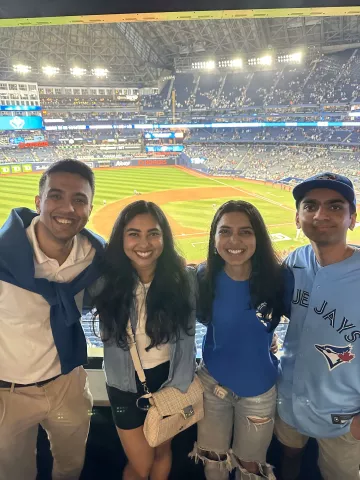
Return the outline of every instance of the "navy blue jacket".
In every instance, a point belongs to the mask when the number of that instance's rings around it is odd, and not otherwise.
[[[105,241],[99,236],[85,229],[80,232],[86,236],[96,250],[93,262],[74,279],[70,282],[64,283],[53,282],[43,278],[35,278],[35,272],[33,256],[33,250],[26,234],[26,229],[38,213],[26,208],[17,208],[12,210],[6,222],[0,230],[0,280],[14,285],[21,288],[41,295],[50,304],[50,322],[55,344],[60,360],[62,373],[67,374],[76,367],[87,363],[87,349],[85,336],[80,321],[81,314],[78,309],[75,300],[75,295],[90,286],[100,275],[99,263],[104,253]]]

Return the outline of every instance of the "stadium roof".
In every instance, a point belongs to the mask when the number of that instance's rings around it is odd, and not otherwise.
[[[321,17],[201,20],[167,22],[121,23],[0,28],[0,78],[6,80],[18,80],[22,79],[35,80],[40,84],[99,85],[103,84],[110,85],[148,86],[155,85],[159,77],[165,74],[173,73],[178,65],[211,55],[218,57],[228,57],[232,55],[254,55],[261,54],[269,49],[280,51],[301,48],[313,47],[322,52],[360,46],[360,16],[342,16],[340,17]],[[70,68],[76,66],[89,70],[95,67],[109,69],[109,77],[105,80],[96,79],[89,76],[76,80],[68,73]],[[41,68],[47,65],[59,67],[62,74],[50,80],[42,75]],[[32,73],[24,78],[13,72],[13,65],[19,63],[32,66]]]

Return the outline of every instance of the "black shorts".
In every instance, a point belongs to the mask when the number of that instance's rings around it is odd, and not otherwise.
[[[137,393],[123,391],[117,388],[106,385],[109,399],[112,411],[112,416],[117,427],[121,429],[128,430],[137,428],[144,424],[147,412],[140,409],[135,405],[138,398],[145,394],[141,383],[135,371],[137,389]],[[150,369],[144,369],[148,388],[151,392],[155,392],[160,389],[161,385],[168,379],[170,362],[169,361]]]

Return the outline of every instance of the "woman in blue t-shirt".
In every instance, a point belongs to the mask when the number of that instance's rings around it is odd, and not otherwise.
[[[211,226],[207,262],[198,267],[199,293],[198,320],[209,326],[203,342],[203,361],[197,372],[204,385],[205,418],[198,424],[198,440],[191,455],[204,462],[207,480],[228,480],[229,470],[235,467],[238,479],[275,478],[271,466],[266,463],[266,453],[272,437],[276,402],[276,384],[278,372],[278,361],[270,350],[274,331],[282,315],[287,315],[292,295],[292,274],[282,265],[274,251],[269,234],[259,211],[250,203],[243,201],[229,201],[220,207],[216,213]]]

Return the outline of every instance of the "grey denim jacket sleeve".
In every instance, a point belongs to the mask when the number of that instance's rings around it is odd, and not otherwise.
[[[196,270],[191,267],[187,267],[190,285],[190,299],[192,310],[189,320],[190,333],[183,332],[179,341],[170,344],[170,365],[168,378],[161,387],[169,386],[177,388],[182,392],[186,392],[194,377],[196,362],[195,328],[196,320],[196,309],[197,289]],[[107,384],[123,391],[137,392],[135,377],[135,371],[129,351],[119,347],[112,341],[104,342],[104,359],[103,366]],[[104,287],[104,279],[99,279],[90,290],[91,295],[98,295]]]

